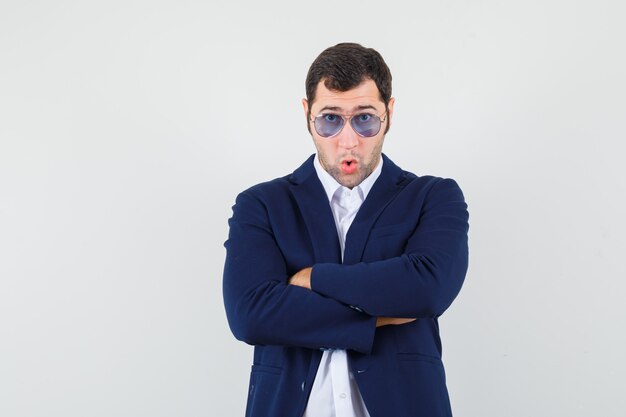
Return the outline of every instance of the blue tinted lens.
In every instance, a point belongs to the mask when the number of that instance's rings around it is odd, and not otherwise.
[[[316,117],[314,123],[315,128],[318,134],[323,137],[329,137],[334,135],[338,133],[342,128],[344,123],[344,119],[340,116],[335,114],[324,114]]]
[[[378,116],[366,113],[358,114],[353,116],[351,120],[351,125],[356,132],[360,135],[364,137],[371,137],[376,135],[380,130],[381,125],[381,121]]]

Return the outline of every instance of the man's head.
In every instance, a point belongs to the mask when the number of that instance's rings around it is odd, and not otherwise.
[[[309,69],[306,81],[306,92],[307,98],[302,100],[303,107],[307,120],[307,125],[316,146],[320,161],[325,170],[342,185],[351,188],[361,183],[375,168],[380,160],[384,138],[389,128],[393,112],[394,100],[391,96],[391,74],[381,55],[373,49],[352,43],[342,43],[327,49],[318,56]]]

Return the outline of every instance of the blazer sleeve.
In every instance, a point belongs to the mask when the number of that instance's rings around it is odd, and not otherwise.
[[[262,201],[249,190],[239,195],[233,208],[233,215],[229,220],[229,236],[224,245],[227,251],[223,278],[223,294],[228,323],[236,338],[252,345],[276,345],[312,348],[333,348],[350,349],[364,353],[370,353],[375,333],[375,318],[355,310],[337,301],[307,289],[287,284],[288,280],[284,258],[274,238],[266,208]]]
[[[415,230],[408,240],[404,252],[396,257],[374,262],[363,262],[352,265],[331,264],[327,263],[313,265],[311,285],[314,291],[359,309],[374,316],[422,318],[439,316],[449,307],[459,292],[465,277],[468,265],[468,212],[462,191],[453,179],[440,179],[429,191],[424,200],[421,217]]]

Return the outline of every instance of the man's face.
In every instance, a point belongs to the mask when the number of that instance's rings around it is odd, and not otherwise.
[[[375,168],[380,160],[385,132],[392,116],[394,99],[389,101],[387,114],[385,114],[385,103],[380,99],[378,89],[374,81],[370,79],[366,79],[355,88],[344,92],[334,91],[327,89],[322,79],[317,87],[315,99],[311,106],[310,118],[308,122],[313,140],[316,147],[321,165],[338,183],[351,189],[361,183]],[[353,114],[369,113],[378,116],[384,120],[381,124],[380,130],[374,137],[362,137],[357,134],[347,119]],[[333,114],[345,116],[346,120],[340,132],[332,137],[323,137],[318,134],[312,121],[318,114]],[[306,117],[309,113],[309,102],[304,98],[302,103]]]

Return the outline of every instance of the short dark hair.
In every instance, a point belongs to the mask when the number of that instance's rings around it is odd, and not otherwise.
[[[317,86],[322,79],[327,89],[343,92],[356,87],[366,79],[372,79],[378,88],[381,100],[385,103],[386,109],[390,100],[392,91],[392,79],[391,72],[380,54],[372,48],[366,48],[356,43],[340,43],[323,51],[314,61],[309,69],[305,83],[307,100],[309,104],[309,113],[314,100]]]

